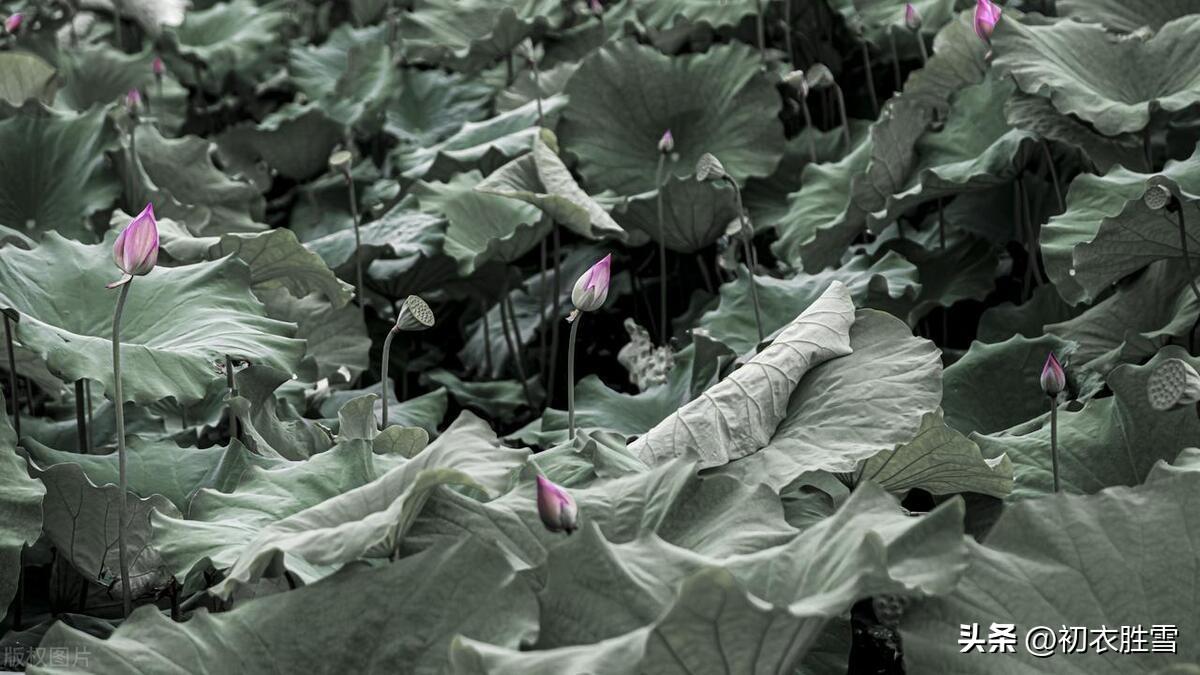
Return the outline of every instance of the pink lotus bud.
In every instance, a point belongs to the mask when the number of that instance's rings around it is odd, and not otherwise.
[[[127,93],[124,100],[124,104],[127,111],[131,113],[136,113],[139,111],[142,101],[141,92],[137,89],[132,87]]]
[[[165,65],[161,57],[157,56],[152,60],[152,72],[156,78],[161,78],[165,72]]]
[[[111,288],[127,283],[135,276],[146,275],[156,266],[159,247],[159,235],[152,204],[147,204],[143,211],[124,228],[114,243],[113,254],[115,263],[124,273],[123,278],[107,286]]]
[[[578,509],[576,503],[569,493],[564,489],[539,474],[537,479],[537,502],[539,515],[546,528],[552,532],[566,532],[569,536],[578,526]]]
[[[990,45],[990,38],[997,23],[1001,16],[1001,7],[997,5],[989,0],[977,0],[974,16],[974,27],[975,31],[982,41]]]
[[[906,3],[904,19],[905,25],[910,31],[918,31],[922,26],[922,18],[915,6],[911,3]]]
[[[672,133],[670,129],[667,129],[660,139],[657,146],[660,153],[669,153],[673,151],[675,145]]]
[[[599,309],[605,301],[609,290],[611,271],[610,272],[611,254],[608,254],[579,277],[572,290],[572,302],[579,311],[589,312]]]
[[[603,6],[599,0],[590,0],[589,5],[591,10],[594,14],[598,16],[603,14],[604,10]]]
[[[1047,395],[1052,396],[1056,396],[1066,388],[1066,376],[1063,368],[1051,351],[1046,360],[1040,378],[1040,386]]]
[[[8,17],[4,22],[4,29],[10,34],[16,34],[20,28],[23,22],[23,13],[14,13]]]

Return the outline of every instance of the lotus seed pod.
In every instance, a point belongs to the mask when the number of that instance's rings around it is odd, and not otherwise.
[[[809,84],[804,70],[793,70],[783,77],[784,83],[798,92],[800,98],[807,98],[809,90]]]
[[[329,158],[329,166],[333,169],[340,172],[348,170],[352,162],[352,154],[346,150],[339,150],[331,154]]]
[[[912,600],[906,597],[895,595],[882,594],[872,597],[872,606],[876,617],[881,624],[889,628],[896,629],[907,607],[912,604]]]
[[[1156,410],[1163,411],[1200,402],[1200,373],[1185,360],[1177,358],[1172,358],[1164,361],[1154,369],[1147,381],[1147,394],[1151,407]]]
[[[1147,188],[1143,196],[1143,201],[1146,206],[1153,210],[1159,210],[1165,207],[1170,201],[1172,197],[1171,193],[1165,186],[1157,184],[1150,184]]]
[[[416,295],[409,295],[404,302],[397,317],[396,326],[398,330],[407,331],[420,331],[425,330],[433,326],[435,322],[434,313],[425,301]]]
[[[709,153],[705,153],[699,159],[696,164],[695,173],[697,181],[718,180],[722,179],[727,175],[721,162],[713,155]]]
[[[811,65],[806,75],[806,80],[810,89],[819,90],[833,86],[836,82],[832,72],[826,65],[819,63]]]

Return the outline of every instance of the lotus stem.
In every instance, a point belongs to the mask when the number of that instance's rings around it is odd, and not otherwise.
[[[1050,177],[1054,188],[1060,213],[1064,213],[1066,209],[1065,201],[1059,184],[1059,180],[1054,160],[1047,141],[1043,138],[1041,144]]]
[[[667,324],[667,275],[664,216],[663,211],[663,191],[665,187],[663,179],[663,171],[666,157],[665,153],[660,153],[656,173],[656,184],[657,192],[656,199],[658,230],[658,237],[660,284],[660,321],[659,325],[660,339],[660,345],[665,346],[667,342],[668,331]]]
[[[510,357],[516,368],[518,377],[520,381],[524,397],[531,410],[536,410],[534,402],[526,380],[524,367],[513,334],[510,334],[509,320],[512,319],[513,332],[516,333],[516,319],[510,316],[511,310],[508,289],[506,284],[500,302],[500,319],[506,344]],[[515,336],[519,340],[519,332]]]
[[[925,42],[920,30],[915,30],[913,33],[917,43],[918,44],[923,66],[928,64],[929,57]]]
[[[765,63],[766,61],[765,49],[766,45],[765,34],[765,29],[764,6],[762,0],[756,0],[756,38],[761,60]]]
[[[94,430],[93,417],[93,405],[90,384],[90,379],[85,379],[84,383],[84,387],[86,402],[87,425],[88,433],[86,441],[86,452],[91,455],[93,446],[92,435]],[[184,418],[186,421],[186,414]]]
[[[903,87],[902,75],[895,37],[894,31],[889,29],[888,34],[890,49],[891,53],[895,88],[897,92],[901,91]]]
[[[1191,265],[1184,211],[1184,204],[1177,197],[1174,198],[1176,209],[1182,255],[1190,287],[1199,305],[1200,303],[1200,288],[1197,284],[1195,275]],[[1198,317],[1189,334],[1189,352],[1196,353],[1195,337],[1197,329],[1200,324],[1200,317]]]
[[[715,288],[710,277],[705,260],[701,253],[697,252],[695,258],[707,291],[711,293],[715,293]]]
[[[514,80],[514,62],[513,55],[510,50],[506,57],[506,86],[510,86]]]
[[[1143,146],[1144,158],[1146,165],[1146,173],[1154,173],[1152,141],[1152,136],[1149,123],[1143,130]]]
[[[815,164],[818,160],[815,138],[817,131],[813,123],[811,113],[807,101],[807,97],[800,97],[800,103],[806,127],[809,132],[809,148],[810,162]]]
[[[8,364],[12,417],[14,430],[18,443],[21,439],[20,412],[20,396],[18,388],[17,373],[11,323],[12,319],[7,310],[2,312],[3,317]]]
[[[841,86],[835,83],[834,86],[836,99],[842,123],[843,135],[847,154],[851,152],[852,146],[844,98]]]
[[[860,44],[860,48],[866,73],[866,81],[869,97],[871,101],[874,116],[877,118],[880,112],[879,104],[873,77],[873,68],[868,44],[864,39]]]
[[[548,374],[547,361],[548,357],[547,352],[548,346],[547,333],[544,329],[547,319],[546,315],[549,296],[549,279],[547,243],[544,237],[540,243],[540,258],[539,263],[540,279],[539,308],[538,312],[539,320],[538,332],[539,352],[539,358],[542,368],[542,376],[544,384],[548,391],[549,383],[544,380]]]
[[[1031,215],[1030,209],[1028,189],[1024,187],[1023,178],[1018,177],[1018,181],[1021,185],[1021,207],[1022,211],[1021,218],[1025,225],[1029,242],[1029,252],[1030,278],[1040,286],[1047,283],[1038,263],[1039,257],[1039,238],[1036,226]]]
[[[561,254],[561,244],[558,226],[552,224],[553,238],[554,245],[552,254],[553,272],[552,302],[553,306],[552,315],[554,319],[551,323],[551,339],[549,371],[549,384],[547,390],[547,396],[549,400],[553,401],[553,388],[556,381],[556,371],[558,359],[559,335],[559,316],[561,308],[560,266]]]
[[[354,227],[355,245],[356,289],[360,307],[360,313],[365,323],[365,303],[360,222],[361,218],[358,210],[355,186],[348,163],[343,169],[344,176],[348,187],[348,199]]]
[[[540,71],[537,63],[531,52],[529,59],[535,91],[538,119],[538,127],[543,128],[545,124],[544,119],[542,96],[540,89]]]
[[[118,542],[118,553],[122,593],[123,616],[127,617],[131,614],[132,603],[127,554],[127,460],[123,406],[123,392],[120,357],[121,353],[120,326],[123,311],[133,279],[122,284],[113,317],[112,342],[112,356],[114,379],[114,405],[118,451],[119,487]]]
[[[789,62],[794,63],[795,57],[792,30],[792,4],[791,0],[784,0],[784,19],[785,29],[784,33],[785,39],[785,48],[787,51]]]
[[[940,249],[944,251],[946,247],[945,222],[944,217],[944,198],[938,198],[938,215],[939,241]]]
[[[115,43],[119,51],[125,51],[124,38],[124,32],[122,28],[122,12],[121,10],[122,0],[113,0],[114,30]]]
[[[1049,396],[1050,406],[1051,438],[1051,450],[1053,481],[1053,488],[1056,493],[1060,491],[1060,485],[1059,462],[1057,442],[1057,396]]]
[[[87,448],[88,428],[86,422],[86,415],[84,395],[84,381],[82,378],[76,380],[74,384],[75,396],[75,408],[77,425],[78,447],[78,452],[82,454],[87,454]]]
[[[570,320],[571,328],[568,340],[568,376],[567,376],[569,440],[573,441],[575,437],[575,402],[574,398],[575,376],[574,370],[577,329],[582,319],[583,312],[575,312],[574,320]]]
[[[752,227],[746,220],[740,189],[735,180],[726,173],[723,178],[734,188],[738,218],[740,226],[738,236],[742,241],[744,248],[753,308],[759,344],[765,339],[754,271],[756,258],[752,242],[753,236]]]
[[[492,351],[489,318],[489,309],[485,302],[481,298],[480,302],[482,315],[483,329],[485,366],[489,380],[493,377],[493,366]],[[384,350],[388,349],[388,343],[386,338],[385,341]],[[390,339],[390,333],[388,337]]]
[[[227,386],[231,402],[228,407],[229,431],[231,440],[237,440],[239,436],[238,431],[238,423],[236,415],[232,405],[232,399],[238,395],[235,378],[234,366],[233,361],[229,354],[225,354],[225,363]]]
[[[396,334],[399,330],[398,325],[393,325],[386,336],[384,341],[382,354],[381,367],[381,385],[382,417],[381,430],[386,429],[388,422],[388,404],[389,395],[388,373],[390,358],[391,345]],[[486,325],[485,327],[485,337],[486,335]]]

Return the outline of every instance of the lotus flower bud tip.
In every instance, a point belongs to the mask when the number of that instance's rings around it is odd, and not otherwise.
[[[604,10],[603,6],[599,0],[590,0],[589,5],[591,10],[595,15],[599,15],[603,14]]]
[[[140,107],[142,100],[140,91],[136,88],[132,88],[127,91],[124,102],[126,109],[131,113],[136,113]]]
[[[660,153],[666,154],[672,152],[674,149],[675,144],[673,135],[670,129],[667,129],[660,139],[657,146]]]
[[[159,234],[152,204],[148,203],[141,213],[132,220],[121,232],[114,243],[113,252],[114,261],[124,274],[124,278],[108,286],[112,287],[126,283],[134,276],[146,275],[156,266],[159,248]]]
[[[539,515],[546,528],[552,532],[564,532],[570,535],[578,526],[578,509],[575,501],[567,491],[543,476],[537,475],[537,503]]]
[[[1000,7],[989,0],[977,0],[974,16],[974,29],[977,34],[985,43],[990,44],[990,39],[995,27],[1001,16],[1002,11]]]
[[[904,23],[907,28],[912,31],[918,31],[922,26],[922,18],[919,12],[911,2],[905,5]]]
[[[23,22],[23,14],[18,12],[7,17],[4,22],[5,31],[11,34],[15,34],[20,28]]]
[[[165,65],[161,57],[157,56],[152,60],[152,70],[153,74],[157,77],[161,77],[165,72]]]
[[[1040,386],[1045,393],[1050,396],[1056,396],[1066,388],[1066,376],[1063,368],[1053,353],[1049,353],[1040,376]]]
[[[609,290],[611,271],[611,254],[608,254],[579,277],[573,288],[571,297],[574,305],[579,311],[587,312],[596,311],[604,304]]]

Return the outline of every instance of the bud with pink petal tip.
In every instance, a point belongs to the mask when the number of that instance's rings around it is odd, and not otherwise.
[[[594,311],[600,308],[606,300],[609,289],[611,273],[611,254],[608,254],[580,276],[573,288],[571,297],[574,305],[579,311],[588,312]]]
[[[911,31],[917,31],[921,29],[922,25],[922,18],[919,12],[912,3],[906,3],[905,9],[904,20],[905,26]]]
[[[1066,376],[1063,368],[1053,353],[1050,353],[1047,357],[1040,378],[1040,386],[1046,394],[1053,397],[1056,396],[1064,390],[1066,386]]]
[[[159,248],[159,234],[152,204],[147,204],[143,211],[124,228],[114,243],[113,254],[114,261],[124,274],[121,279],[108,285],[109,289],[128,283],[133,277],[147,274],[156,266]]]
[[[999,20],[1002,12],[1001,7],[997,5],[989,0],[977,0],[974,16],[974,27],[975,31],[982,41],[990,45],[990,38],[994,30],[995,26]]]
[[[590,9],[594,15],[599,16],[603,15],[604,9],[602,3],[598,0],[590,0],[589,5]]]
[[[155,56],[152,62],[152,72],[156,78],[161,78],[165,72],[165,64],[160,56]]]
[[[543,476],[537,475],[537,503],[539,516],[548,530],[552,532],[564,532],[569,535],[578,528],[578,510],[575,500],[566,490],[555,484]]]
[[[10,34],[16,34],[21,27],[24,19],[23,14],[18,12],[11,15],[5,19],[4,24],[5,31]]]
[[[673,135],[670,129],[667,129],[659,140],[657,147],[660,153],[664,154],[672,152],[674,149],[675,144]]]
[[[136,114],[140,109],[142,102],[142,97],[140,91],[135,88],[131,88],[126,94],[124,100],[124,104],[127,111],[131,114]]]

